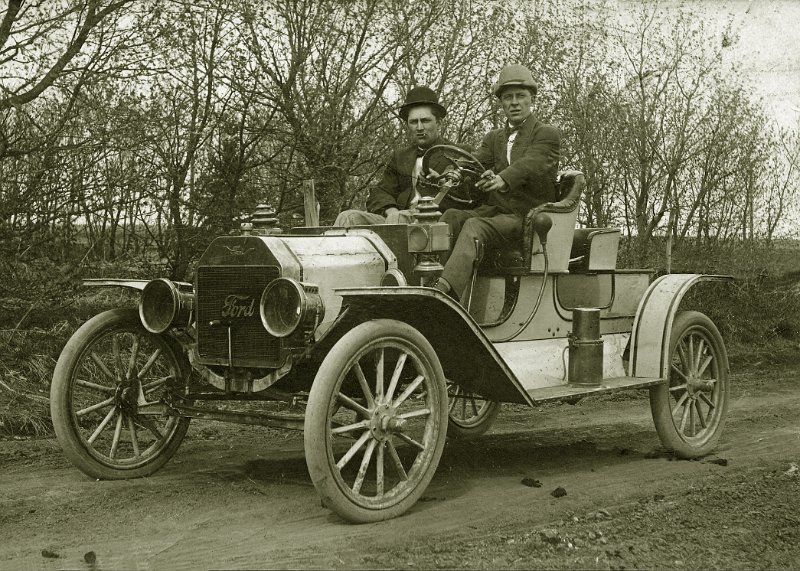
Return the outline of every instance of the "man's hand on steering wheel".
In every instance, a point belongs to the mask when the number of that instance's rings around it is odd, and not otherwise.
[[[482,200],[480,193],[475,191],[473,181],[478,179],[486,170],[477,158],[470,153],[458,147],[451,145],[434,145],[427,150],[423,156],[421,172],[425,180],[439,187],[436,204],[439,204],[446,194],[451,200],[461,204],[465,207],[472,207]],[[446,161],[450,163],[441,174],[431,169],[429,164],[431,156],[435,153],[440,153]]]
[[[426,180],[438,186],[448,185],[449,186],[456,186],[462,182],[463,178],[460,172],[454,167],[450,166],[441,174],[434,169],[430,168],[428,174],[424,175]]]
[[[480,180],[476,184],[475,186],[482,191],[487,193],[493,191],[502,192],[506,192],[508,188],[506,181],[499,175],[490,170],[486,170],[481,176]]]
[[[422,173],[427,178],[432,171],[429,165],[430,158],[434,152],[441,152],[445,159],[451,163],[445,173],[455,170],[461,177],[461,179],[465,178],[469,175],[473,175],[477,178],[486,170],[477,158],[470,153],[458,147],[451,145],[434,145],[425,152],[422,163]]]

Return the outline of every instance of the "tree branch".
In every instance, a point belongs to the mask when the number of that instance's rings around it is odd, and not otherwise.
[[[79,53],[93,29],[105,18],[133,0],[120,0],[109,5],[98,12],[97,5],[100,0],[90,0],[88,12],[81,28],[74,40],[45,75],[32,87],[25,92],[0,100],[0,112],[21,105],[29,103],[35,99],[51,86],[62,73],[71,60]],[[8,17],[7,13],[2,25],[6,24]],[[0,26],[0,34],[3,30]]]

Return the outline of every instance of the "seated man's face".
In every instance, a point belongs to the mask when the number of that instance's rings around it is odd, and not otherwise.
[[[439,136],[439,122],[430,107],[424,106],[418,106],[410,109],[408,114],[407,125],[411,139],[418,147],[425,148],[432,146]]]
[[[527,88],[519,87],[507,87],[501,92],[500,97],[501,105],[506,116],[510,124],[514,125],[518,125],[525,121],[531,113],[531,109],[533,97],[531,93]]]

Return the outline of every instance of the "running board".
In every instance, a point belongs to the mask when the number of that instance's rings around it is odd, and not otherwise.
[[[178,415],[191,418],[250,425],[258,425],[275,428],[302,430],[304,423],[304,414],[272,414],[204,408],[180,404],[174,404],[169,407]]]
[[[599,385],[590,385],[568,384],[540,388],[527,391],[527,393],[536,404],[540,403],[554,401],[571,400],[597,394],[616,392],[624,390],[646,388],[663,383],[666,379],[656,378],[632,377],[615,377],[603,379]]]

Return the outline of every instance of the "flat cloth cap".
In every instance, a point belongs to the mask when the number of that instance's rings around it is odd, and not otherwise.
[[[504,89],[510,87],[523,87],[529,89],[534,96],[537,91],[537,86],[532,77],[531,71],[526,67],[519,64],[513,64],[503,67],[499,75],[498,81],[494,84],[494,94],[499,97]]]

